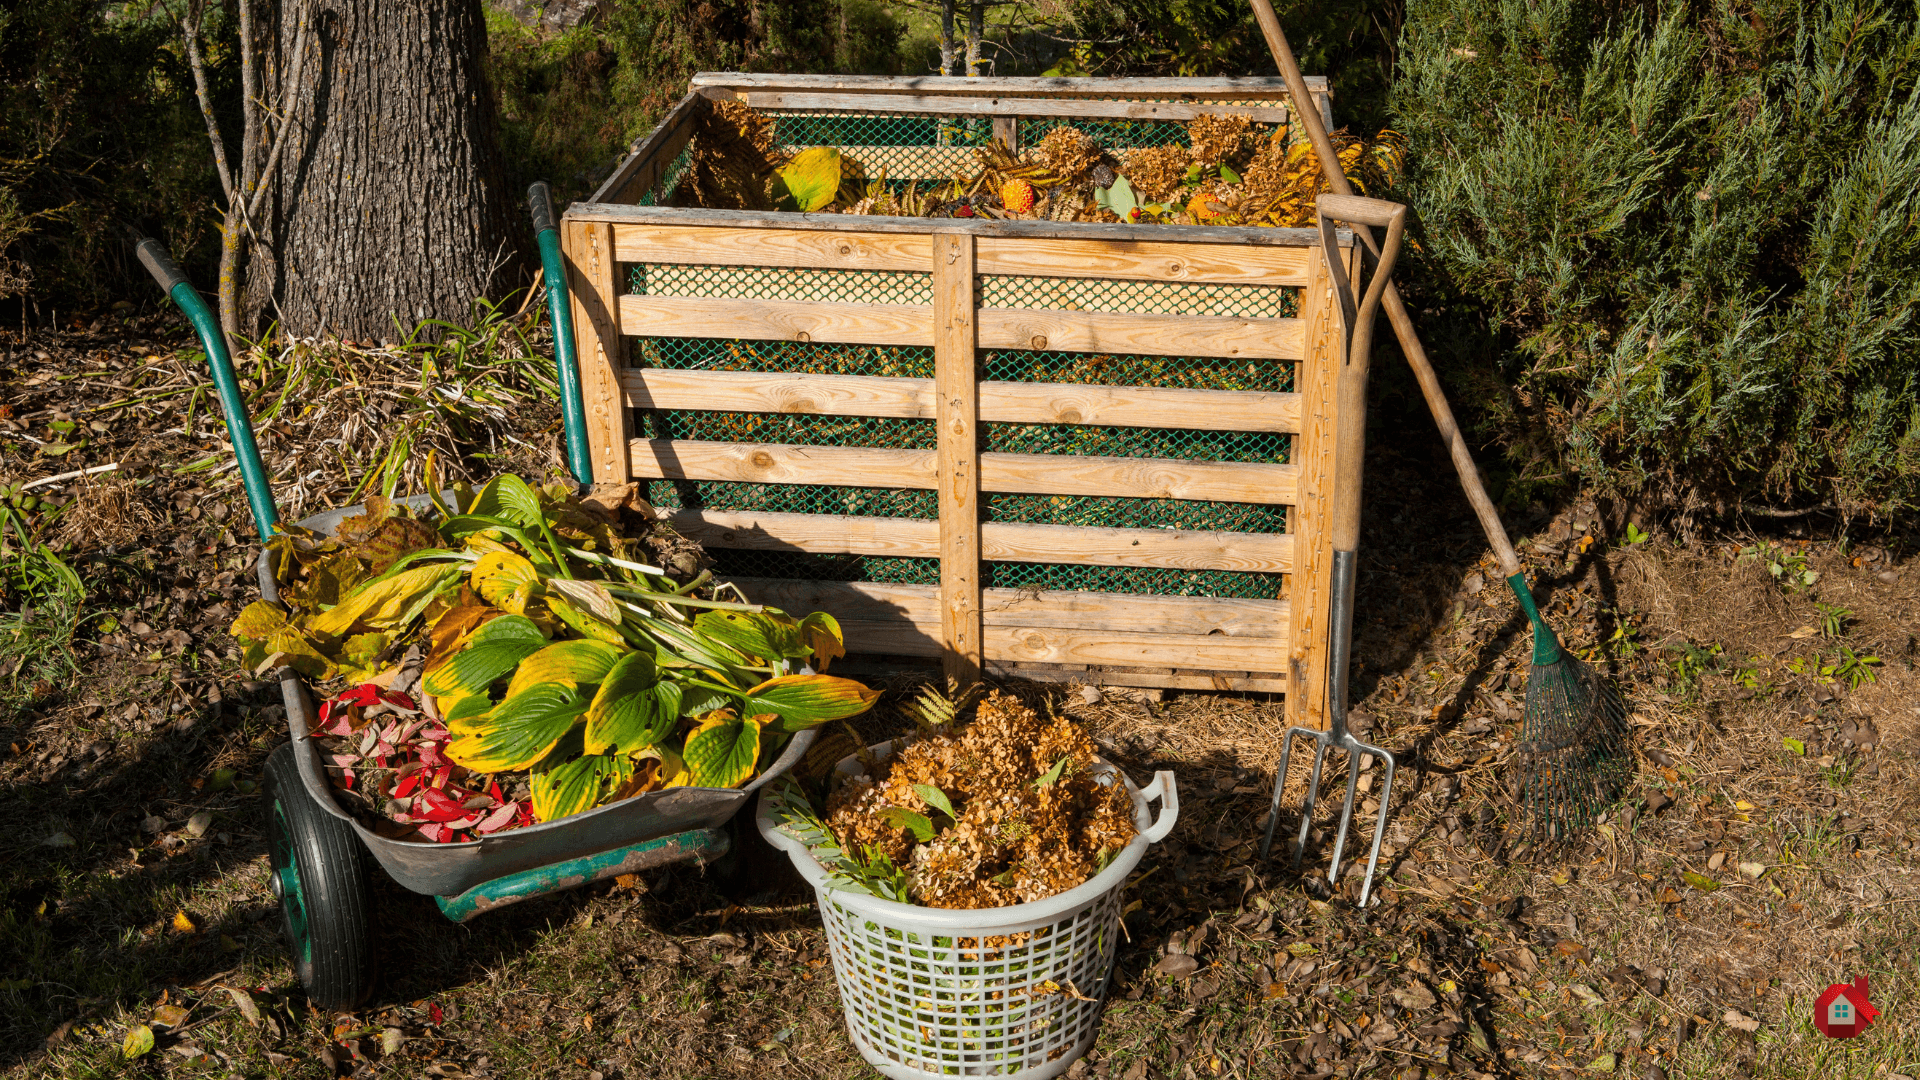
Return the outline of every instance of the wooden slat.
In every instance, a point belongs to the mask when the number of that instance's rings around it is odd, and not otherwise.
[[[1287,574],[1292,570],[1294,538],[1286,534],[1260,534],[1202,530],[1136,529],[996,522],[981,525],[980,555],[988,560],[1087,565],[1129,566]],[[683,534],[710,548],[936,558],[941,554],[937,521],[843,515],[679,509],[659,512]]]
[[[996,492],[1142,498],[1161,498],[1272,504],[1292,503],[1295,495],[1298,469],[1293,465],[1060,455],[991,453],[981,455],[981,489]]]
[[[1289,360],[1301,357],[1303,329],[1300,320],[1045,310],[1018,308],[982,308],[979,313],[981,348],[997,348]],[[623,330],[628,299],[623,297]]]
[[[1097,425],[1256,432],[1294,432],[1299,427],[1299,396],[1293,393],[1237,391],[1216,391],[1075,384],[988,382],[981,384],[981,419],[994,422]]]
[[[612,226],[604,222],[567,220],[562,233],[563,252],[567,262],[575,338],[592,471],[595,483],[624,484],[630,480],[627,422],[631,412],[623,407],[619,376],[624,367],[625,338],[619,333],[611,304],[615,293],[614,278],[617,268],[612,256]]]
[[[1206,243],[982,237],[977,248],[977,269],[985,274],[1175,282],[1299,286],[1306,281],[1307,249]],[[750,229],[659,224],[618,226],[614,236],[618,261],[687,264],[924,272],[930,269],[923,242],[910,234],[783,228]]]
[[[958,220],[821,213],[809,214],[775,211],[744,211],[606,203],[575,203],[568,208],[566,217],[626,224],[771,229],[807,229],[834,232],[928,234],[938,231],[966,231],[978,237],[1057,239],[1122,242],[1170,242],[1241,245],[1257,248],[1297,248],[1318,246],[1320,237],[1316,229],[1245,226],[1169,226],[1109,223],[974,219],[963,224]],[[1340,229],[1336,239],[1343,248],[1352,245],[1351,232]]]
[[[629,154],[588,201],[595,203],[629,203],[652,188],[682,149],[690,136],[697,110],[707,107],[698,91],[686,95],[649,134],[633,144]]]
[[[1097,94],[1203,99],[1252,100],[1264,97],[1287,99],[1289,89],[1281,76],[1171,77],[1110,78],[1026,76],[866,76],[858,75],[725,72],[699,72],[689,80],[690,89],[775,90],[818,92],[1003,95],[1010,94],[1066,95]],[[1331,84],[1326,76],[1304,76],[1310,94],[1331,94]]]
[[[629,405],[634,408],[924,418],[934,416],[932,379],[805,374],[751,371],[700,371],[654,368],[629,369],[622,375]]]
[[[932,306],[661,297],[630,294],[619,297],[620,332],[631,335],[830,342],[887,345],[932,345]]]
[[[873,487],[934,488],[935,456],[934,451],[670,440],[635,440],[630,444],[635,477]]]
[[[1260,123],[1286,123],[1292,114],[1289,105],[1247,106],[1219,102],[1189,103],[1005,96],[993,97],[750,90],[736,95],[755,110],[890,113],[898,114],[1055,116],[1143,120],[1188,121],[1205,114],[1241,116]]]
[[[1251,248],[1241,245],[1129,241],[1093,241],[981,237],[977,266],[982,274],[1293,286],[1305,284],[1307,271],[1307,248]]]
[[[987,665],[988,674],[997,679],[1024,679],[1037,682],[1068,682],[1086,685],[1137,687],[1214,692],[1285,693],[1288,689],[1287,679],[1279,675],[1254,675],[1238,672],[1219,672],[1205,675],[1124,670],[1110,667],[1090,670],[1083,665],[1045,665],[990,661]]]
[[[917,234],[834,232],[811,229],[751,229],[664,225],[622,226],[615,231],[615,248],[619,261],[691,264],[928,272],[931,268],[925,239]],[[1301,248],[1289,250],[1294,259],[1305,258]]]
[[[988,422],[1089,425],[1286,433],[1299,430],[1299,395],[1295,393],[1193,390],[1076,384],[992,382],[979,384],[980,420]],[[921,418],[933,417],[933,380],[889,377],[630,368],[620,375],[630,408]]]
[[[936,233],[932,239],[934,331],[941,629],[944,673],[948,679],[965,685],[978,679],[982,662],[980,481],[975,276],[975,238],[967,233]]]
[[[1140,632],[1149,627],[1176,636],[1216,636],[1256,641],[1279,650],[1287,632],[1287,606],[1285,601],[1128,595],[1096,592],[986,589],[982,598],[985,625],[1004,629],[1069,628],[1084,632]],[[752,602],[768,604],[794,614],[827,609],[843,624],[864,627],[872,636],[858,642],[849,634],[850,651],[937,656],[938,597],[936,586],[856,582],[829,582],[739,577],[734,582]],[[926,634],[922,652],[907,652],[883,635],[904,632]],[[1284,660],[1284,650],[1269,656],[1261,670],[1275,670]],[[1186,660],[1172,656],[1162,663],[1184,665]]]

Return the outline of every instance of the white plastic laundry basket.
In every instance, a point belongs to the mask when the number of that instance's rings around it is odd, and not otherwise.
[[[1178,801],[1174,775],[1163,770],[1144,791],[1107,762],[1095,761],[1095,775],[1104,783],[1123,782],[1134,802],[1138,835],[1103,872],[1071,891],[1037,902],[987,909],[955,910],[920,907],[826,887],[827,871],[800,840],[780,828],[787,784],[764,788],[758,804],[758,830],[772,845],[788,853],[799,871],[816,889],[851,1038],[867,1062],[894,1080],[960,1076],[997,1076],[1041,1080],[1062,1074],[1094,1041],[1120,934],[1121,888],[1152,843],[1162,840],[1176,824]],[[838,772],[852,774],[863,768],[855,756],[839,762]],[[870,748],[877,759],[890,754],[891,743]],[[1159,818],[1149,819],[1148,802],[1161,802]]]

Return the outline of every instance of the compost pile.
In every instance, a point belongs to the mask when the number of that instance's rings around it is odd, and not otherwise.
[[[507,474],[477,490],[457,489],[422,519],[402,505],[375,498],[328,537],[295,527],[270,540],[285,609],[260,600],[241,612],[230,630],[257,671],[288,665],[316,681],[348,684],[323,705],[318,729],[338,790],[385,835],[445,843],[566,816],[647,792],[679,786],[734,788],[752,781],[799,730],[866,711],[878,695],[857,682],[822,673],[845,650],[838,625],[823,612],[796,619],[774,610],[720,599],[705,571],[683,582],[639,557],[688,564],[686,546],[637,498],[580,501],[564,483],[538,488]]]
[[[923,730],[884,762],[866,762],[866,772],[842,777],[827,799],[825,818],[813,818],[807,805],[796,807],[797,784],[785,788],[789,818],[836,878],[833,884],[934,908],[978,909],[1046,899],[1080,886],[1105,868],[1135,837],[1134,806],[1125,786],[1112,776],[1103,784],[1094,770],[1098,750],[1080,726],[1063,716],[1043,717],[1012,697],[996,693],[980,703],[972,720],[952,731],[949,724]]]
[[[834,147],[816,146],[788,154],[774,144],[772,120],[737,102],[715,102],[700,118],[690,165],[671,202],[706,208],[816,212],[913,217],[1298,227],[1315,224],[1315,198],[1329,189],[1311,144],[1279,124],[1263,135],[1246,116],[1202,115],[1187,123],[1188,143],[1109,151],[1080,129],[1057,126],[1038,144],[1015,153],[1002,141],[974,149],[972,166],[941,180],[894,179]],[[1391,187],[1400,173],[1404,142],[1396,132],[1383,131],[1371,142],[1342,133],[1332,136],[1342,165],[1355,189],[1363,194]]]

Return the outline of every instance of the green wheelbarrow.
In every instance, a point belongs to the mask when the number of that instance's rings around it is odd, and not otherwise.
[[[315,1006],[330,1010],[352,1010],[370,997],[376,977],[368,855],[403,888],[433,897],[442,912],[455,923],[530,898],[669,863],[718,861],[732,849],[731,821],[758,788],[795,766],[816,738],[813,729],[796,733],[776,760],[751,785],[738,789],[681,787],[648,793],[548,823],[529,825],[468,842],[424,843],[385,838],[353,818],[336,800],[315,738],[318,716],[309,686],[292,668],[277,671],[292,740],[269,755],[263,786],[272,888],[299,979]],[[255,524],[264,542],[279,530],[278,517],[223,334],[208,307],[157,240],[139,240],[137,251],[142,263],[192,323],[206,354]],[[583,485],[590,476],[565,274],[547,186],[541,182],[529,191],[555,333],[555,356],[570,470]],[[279,603],[276,568],[264,550],[256,571],[264,600]],[[360,506],[310,516],[299,525],[328,535]],[[421,515],[433,512],[428,495],[400,500]]]

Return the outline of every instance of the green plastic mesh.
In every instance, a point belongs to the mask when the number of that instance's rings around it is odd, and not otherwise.
[[[932,295],[931,273],[889,271],[642,263],[633,265],[629,273],[630,292],[635,295],[894,304],[931,304]]]
[[[690,140],[669,165],[655,185],[636,200],[636,204],[642,206],[662,205],[669,193],[673,192],[688,171],[693,159],[693,146]]]
[[[981,378],[998,381],[1036,382],[1240,391],[1283,392],[1293,390],[1295,364],[1291,362],[1028,350],[991,350],[983,352]]]
[[[737,412],[648,410],[641,425],[649,438],[842,447],[870,447],[892,449],[934,449],[936,436],[932,419]]]
[[[754,577],[798,580],[928,585],[937,585],[940,577],[939,559],[926,558],[832,555],[728,549],[709,549],[716,577],[726,580]]]
[[[635,338],[629,355],[632,366],[688,370],[743,371],[897,377],[932,378],[935,373],[932,347],[920,346],[879,346],[763,340],[734,340],[691,338]]]
[[[1138,148],[1190,144],[1185,122],[1164,120],[1138,120],[1115,118],[1074,118],[1051,116],[1022,118],[1019,122],[1019,135],[1022,146],[1037,145],[1054,128],[1065,127],[1079,130],[1092,137],[1099,146],[1112,149]]]
[[[980,275],[976,280],[981,307],[1030,308],[1100,312],[1264,318],[1295,317],[1299,309],[1298,287],[1181,282],[1112,280],[1001,275]]]
[[[895,517],[937,520],[937,501],[933,490],[745,483],[726,481],[653,480],[645,481],[644,496],[657,507],[783,513],[844,514],[854,516]]]

